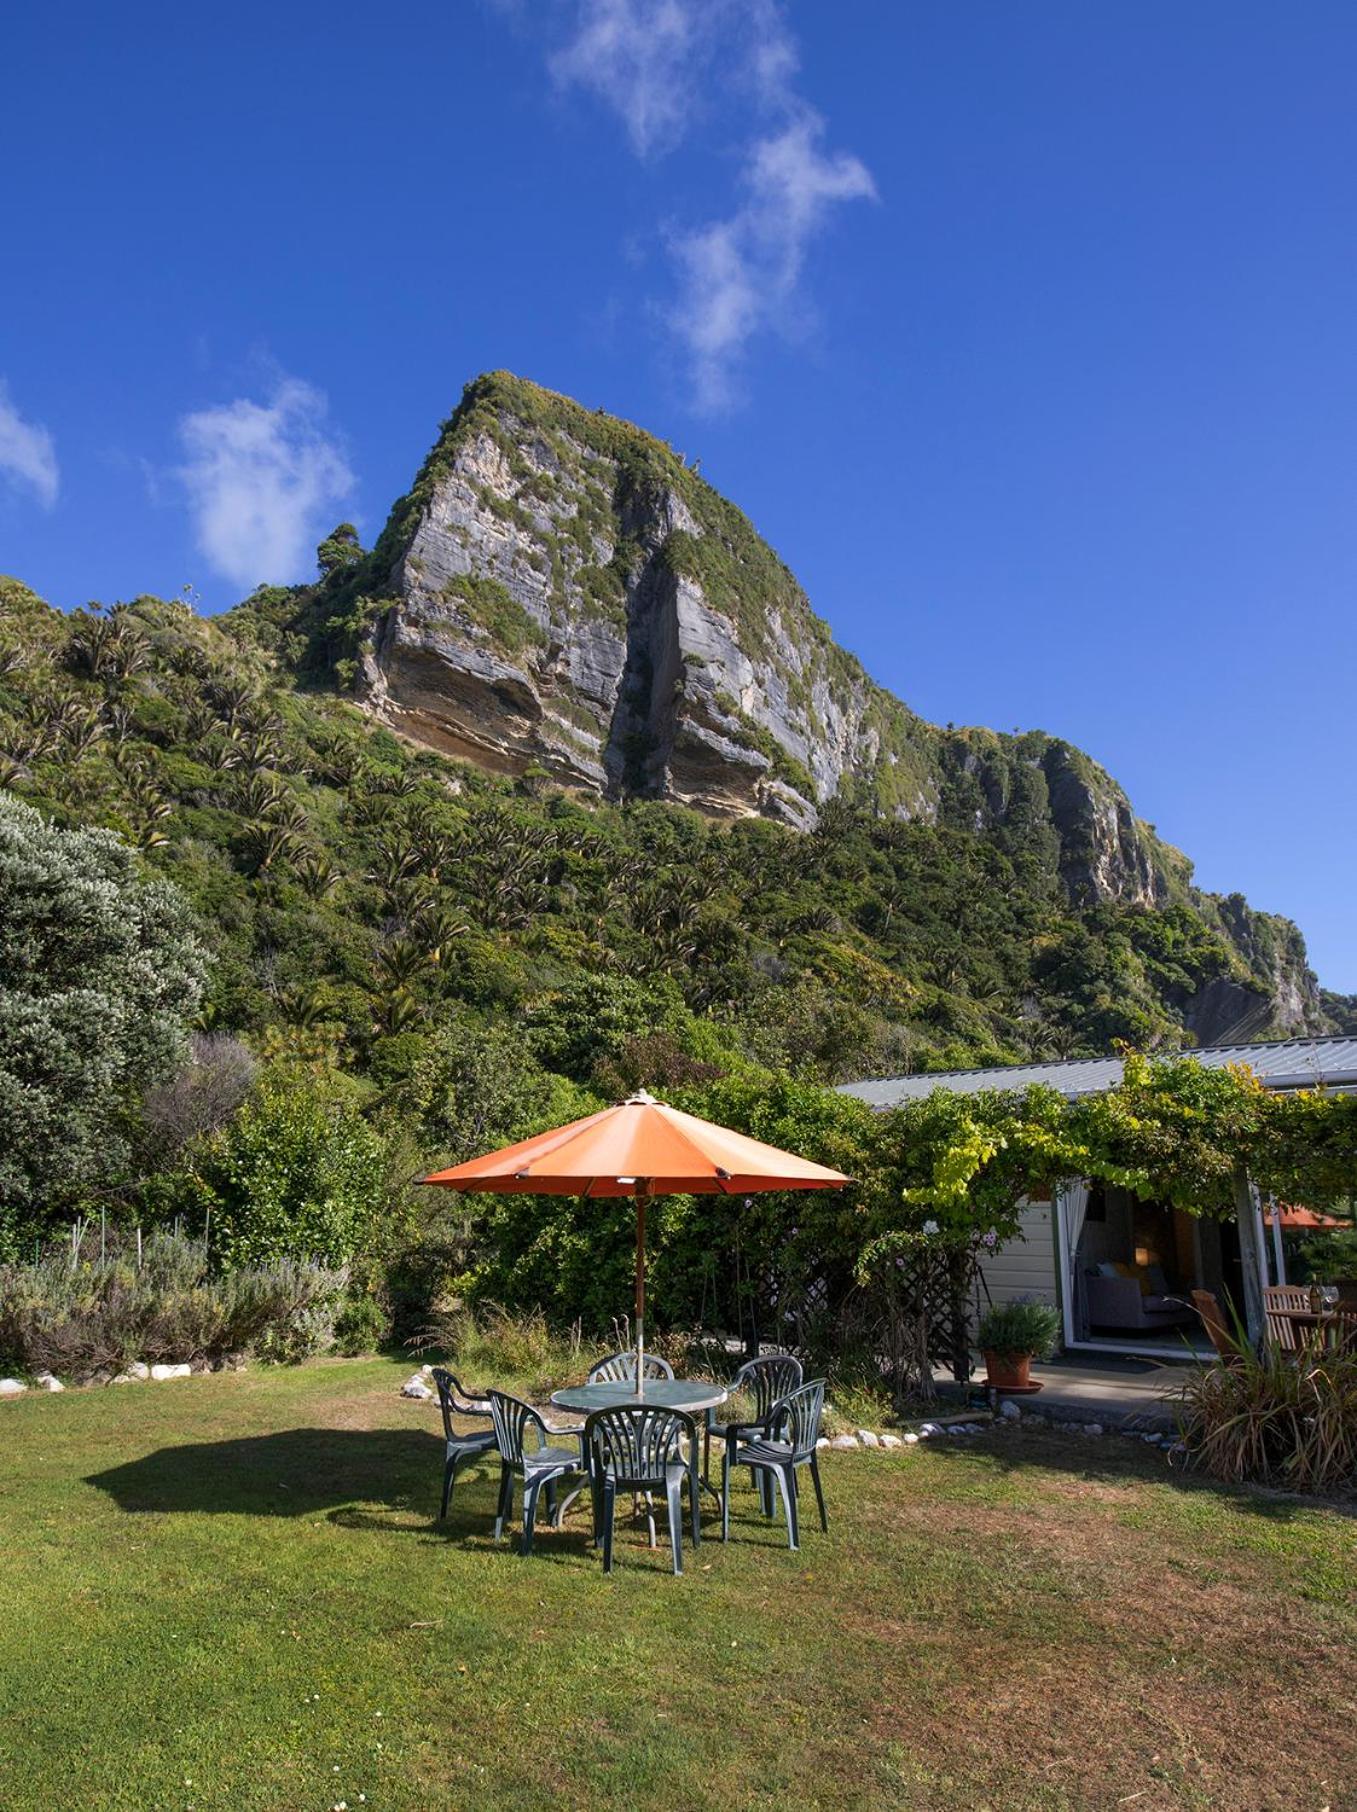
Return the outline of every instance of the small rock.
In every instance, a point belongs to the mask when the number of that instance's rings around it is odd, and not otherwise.
[[[873,1431],[865,1429],[856,1430],[856,1439],[863,1447],[874,1448],[881,1444],[879,1436]]]
[[[63,1391],[65,1387],[61,1381],[48,1371],[37,1375],[34,1382],[38,1388],[50,1392],[58,1392]]]
[[[917,1444],[920,1438],[918,1433],[911,1431],[906,1433],[901,1437],[903,1444],[908,1445]]]
[[[1012,1421],[1020,1419],[1022,1413],[1019,1405],[1011,1399],[1004,1399],[1000,1405],[999,1414],[1002,1419]]]
[[[12,1378],[2,1378],[0,1382],[0,1397],[16,1397],[24,1393],[27,1387],[22,1381]]]
[[[421,1375],[426,1376],[432,1375],[433,1368],[432,1364],[425,1363],[421,1367]]]
[[[817,1450],[828,1449],[831,1444],[829,1438],[821,1435],[816,1442],[816,1446]]]
[[[417,1400],[427,1400],[432,1398],[434,1393],[424,1381],[421,1375],[417,1373],[407,1380],[400,1390],[401,1397]]]
[[[856,1449],[858,1444],[855,1436],[850,1434],[843,1434],[833,1437],[830,1444],[833,1449],[840,1450]]]
[[[145,1381],[151,1377],[151,1367],[144,1362],[138,1361],[131,1361],[126,1368],[127,1375],[134,1380]]]
[[[1084,1425],[1084,1433],[1090,1437],[1101,1437],[1105,1431],[1103,1425],[1097,1422]]]
[[[903,1444],[901,1437],[891,1434],[883,1434],[880,1438],[880,1445],[887,1449],[900,1449]]]
[[[118,1385],[141,1381],[131,1371],[124,1371],[113,1376],[109,1381],[112,1384]]]
[[[1047,1416],[1037,1413],[1030,1412],[1022,1417],[1023,1426],[1035,1429],[1045,1429],[1050,1425]]]
[[[156,1363],[149,1368],[149,1376],[154,1382],[192,1376],[192,1366],[187,1363]]]
[[[918,1433],[918,1438],[926,1438],[934,1436],[940,1432],[938,1427],[935,1423],[929,1422],[921,1423]]]

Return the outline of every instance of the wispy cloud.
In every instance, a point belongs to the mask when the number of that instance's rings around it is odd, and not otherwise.
[[[247,589],[259,583],[293,581],[306,573],[316,540],[328,525],[324,513],[347,498],[355,482],[336,436],[327,424],[327,401],[321,392],[296,378],[280,377],[266,403],[242,398],[183,416],[178,433],[187,458],[177,474],[187,490],[198,546],[218,573]]]
[[[709,414],[728,408],[737,396],[740,364],[752,339],[764,330],[787,332],[805,312],[800,287],[812,243],[839,202],[875,197],[873,177],[859,157],[825,148],[826,123],[798,91],[799,52],[778,0],[574,0],[572,35],[551,58],[552,72],[561,84],[585,87],[616,111],[638,156],[675,149],[715,93],[736,98],[756,128],[743,142],[735,202],[729,212],[704,224],[671,229],[667,244],[677,277],[677,294],[661,307],[661,317],[682,346],[692,380],[694,407]]]
[[[563,85],[577,84],[591,90],[621,116],[635,151],[642,157],[674,145],[682,135],[692,104],[692,84],[707,47],[691,0],[583,0],[574,36],[549,59],[553,76]]]
[[[11,401],[7,385],[0,379],[0,477],[9,483],[33,491],[42,505],[49,510],[55,505],[59,489],[59,469],[52,434],[43,426],[25,419]]]

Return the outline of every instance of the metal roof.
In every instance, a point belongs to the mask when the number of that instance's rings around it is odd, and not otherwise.
[[[996,1089],[1017,1091],[1037,1083],[1052,1087],[1071,1100],[1106,1091],[1122,1080],[1122,1058],[1094,1058],[923,1074],[842,1085],[840,1091],[882,1109],[924,1097],[941,1088],[967,1094]],[[1323,1086],[1347,1092],[1357,1091],[1357,1036],[1344,1034],[1263,1042],[1212,1046],[1175,1053],[1215,1069],[1231,1064],[1247,1064],[1266,1088],[1282,1090]]]

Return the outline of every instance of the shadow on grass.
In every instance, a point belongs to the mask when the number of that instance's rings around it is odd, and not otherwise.
[[[444,1451],[440,1436],[411,1429],[355,1430],[304,1428],[242,1438],[169,1447],[86,1477],[84,1482],[106,1493],[127,1513],[322,1518],[354,1532],[413,1536],[430,1545],[469,1544],[485,1552],[517,1555],[522,1494],[515,1492],[514,1517],[501,1544],[492,1541],[499,1459],[493,1454],[459,1472],[448,1520],[437,1521]],[[559,1531],[541,1514],[533,1556],[544,1564],[601,1564],[590,1538],[587,1496],[583,1496]],[[760,1517],[752,1492],[737,1492],[732,1501],[732,1540],[786,1549],[785,1527]],[[619,1564],[625,1564],[623,1551],[645,1547],[644,1523],[620,1509],[617,1526]],[[703,1549],[721,1546],[711,1499],[703,1500]],[[668,1567],[667,1533],[662,1510],[657,1522],[658,1547],[646,1558]],[[692,1555],[685,1522],[685,1555]]]
[[[107,1492],[123,1510],[136,1513],[244,1514],[266,1516],[314,1516],[358,1500],[437,1512],[443,1462],[444,1441],[432,1433],[408,1429],[361,1430],[300,1428],[251,1437],[169,1447],[87,1477],[84,1482]]]
[[[1170,1465],[1164,1455],[1131,1438],[1113,1435],[1094,1437],[1003,1430],[979,1439],[930,1441],[930,1452],[975,1458],[1005,1476],[1033,1467],[1065,1473],[1091,1483],[1112,1483],[1133,1478],[1163,1484],[1182,1492],[1215,1494],[1237,1509],[1282,1523],[1306,1512],[1326,1512],[1347,1517],[1357,1516],[1357,1502],[1281,1491],[1267,1487],[1225,1483],[1177,1460]]]

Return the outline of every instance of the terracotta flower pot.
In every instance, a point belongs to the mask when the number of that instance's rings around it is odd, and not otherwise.
[[[1031,1354],[1001,1354],[985,1350],[983,1355],[987,1370],[986,1387],[1001,1391],[1031,1393],[1042,1389],[1041,1383],[1030,1380]]]

